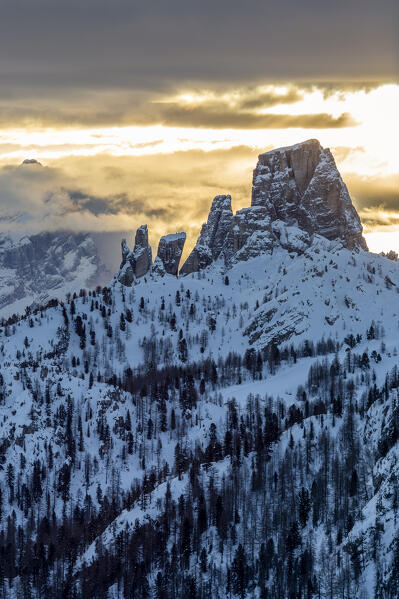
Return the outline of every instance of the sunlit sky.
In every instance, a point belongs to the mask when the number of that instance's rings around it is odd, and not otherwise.
[[[4,3],[0,32],[0,218],[2,229],[27,233],[48,229],[130,232],[145,221],[149,224],[152,243],[162,234],[186,229],[192,243],[205,217],[214,194],[232,193],[234,209],[249,205],[252,172],[259,152],[313,138],[330,147],[360,215],[371,251],[399,250],[399,116],[398,37],[393,23],[398,15],[397,3],[388,1],[378,6],[364,0],[361,23],[351,3],[330,9],[310,0],[298,12],[295,2],[282,2],[272,10],[251,0],[245,8],[238,2],[203,3],[200,7],[177,1],[165,4],[158,2],[139,3],[117,0],[111,5],[105,2],[58,2],[56,11],[50,0],[38,0],[34,6],[26,0]],[[25,158],[36,159],[43,165],[20,165]]]

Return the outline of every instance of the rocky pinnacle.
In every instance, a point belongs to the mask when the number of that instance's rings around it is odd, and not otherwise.
[[[178,269],[186,238],[186,233],[182,232],[183,233],[171,234],[161,237],[159,242],[157,256],[161,261],[167,274],[178,275]]]
[[[273,150],[259,155],[257,165],[254,169],[251,206],[244,208],[233,214],[230,195],[218,195],[213,200],[207,220],[203,225],[196,244],[180,270],[181,276],[202,270],[217,260],[222,260],[226,268],[238,261],[245,261],[266,252],[272,252],[274,247],[280,245],[289,251],[301,253],[312,244],[314,237],[318,235],[339,243],[351,250],[367,250],[359,217],[329,149],[324,149],[317,140],[312,139],[302,143]],[[146,274],[151,266],[151,249],[148,243],[148,232],[145,224],[137,230],[134,252],[130,252],[123,240],[122,245],[122,265],[118,278],[124,285],[131,285],[134,279]],[[162,276],[166,274],[176,275],[185,240],[185,233],[163,236],[159,244],[157,258],[150,272]]]
[[[135,278],[139,278],[145,275],[150,269],[152,262],[152,251],[148,239],[148,230],[147,225],[142,225],[136,230],[134,250],[130,252],[125,239],[123,239],[121,244],[122,256],[122,261],[119,273],[118,274],[118,279],[123,285],[130,286]]]
[[[219,195],[214,198],[209,214],[207,222],[202,227],[201,233],[195,246],[180,271],[181,274],[187,274],[201,270],[210,264],[219,257],[222,251],[227,237],[230,233],[233,220],[233,215],[231,205],[231,195]]]
[[[340,239],[347,248],[359,247],[367,249],[363,236],[360,219],[353,205],[346,186],[342,179],[330,150],[322,148],[317,140],[312,139],[299,144],[270,151],[259,155],[258,162],[253,174],[252,206],[264,206],[271,221],[280,220],[289,225],[297,226],[310,234],[319,234],[331,240]]]

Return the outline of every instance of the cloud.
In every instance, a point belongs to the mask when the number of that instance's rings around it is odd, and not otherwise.
[[[360,155],[364,156],[366,153],[365,147],[361,146],[350,147],[346,146],[335,146],[333,149],[334,156],[336,161],[342,164],[344,162]]]
[[[337,117],[324,113],[292,115],[286,114],[258,114],[247,111],[243,112],[216,105],[184,105],[173,103],[168,104],[164,103],[161,106],[161,123],[165,125],[183,127],[198,127],[214,129],[278,129],[291,128],[314,129],[351,127],[357,124],[350,114],[344,113]]]
[[[240,108],[247,110],[249,109],[266,108],[278,105],[287,104],[293,104],[301,100],[303,100],[304,96],[303,92],[293,86],[291,86],[285,93],[277,93],[270,91],[263,92],[259,90],[259,88],[252,90],[254,91],[249,90],[244,98],[239,102]]]
[[[184,81],[245,82],[264,79],[275,80],[380,80],[398,76],[397,53],[398,49],[397,26],[399,19],[399,4],[393,0],[385,0],[383,8],[372,0],[363,0],[360,9],[358,2],[324,4],[316,0],[286,0],[273,4],[251,0],[244,4],[238,0],[205,0],[201,2],[146,0],[113,0],[112,5],[104,0],[72,0],[62,3],[45,0],[3,1],[0,25],[0,73],[3,94],[16,98],[18,92],[49,87],[60,89],[112,89],[116,87],[157,89],[171,82],[178,84]]]
[[[166,217],[171,211],[163,208],[151,208],[144,200],[136,199],[131,199],[126,192],[105,196],[100,196],[77,190],[62,189],[62,191],[71,201],[76,210],[87,211],[95,216],[114,215],[122,214],[131,215],[141,214],[148,217]],[[51,195],[45,202],[51,201]]]
[[[160,124],[171,127],[182,127],[251,129],[304,128],[338,128],[352,126],[356,124],[352,116],[346,112],[336,117],[328,113],[302,114],[294,115],[269,112],[259,112],[278,106],[292,105],[305,99],[305,89],[289,83],[282,88],[276,85],[246,86],[219,89],[217,85],[198,90],[187,88],[185,95],[176,88],[170,88],[162,93],[138,90],[115,89],[111,91],[84,91],[77,93],[69,90],[60,96],[50,91],[48,96],[42,89],[42,95],[28,102],[22,97],[11,100],[0,97],[0,127],[4,129],[23,127],[28,129],[51,126],[100,127],[135,125],[144,126]],[[0,145],[4,151],[13,146],[9,143]],[[194,100],[189,102],[184,98],[193,94]],[[163,140],[154,141],[150,143],[154,146]],[[146,147],[136,143],[137,148]]]
[[[205,218],[212,198],[219,193],[231,193],[237,209],[250,204],[251,176],[257,157],[257,151],[245,145],[229,149],[205,152],[197,150],[167,154],[154,154],[143,156],[123,156],[69,157],[52,161],[50,166],[27,164],[19,166],[6,166],[0,169],[0,218],[14,221],[8,226],[22,231],[76,227],[80,230],[100,231],[133,229],[146,220],[153,223],[159,234],[186,226],[196,232]],[[346,173],[344,177],[357,208],[366,222],[383,210],[389,213],[399,211],[399,174],[388,177],[363,177],[355,173]],[[352,153],[363,152],[362,148],[337,147],[333,149],[338,164],[345,162]]]
[[[324,4],[318,0],[270,2],[226,0],[196,2],[148,0],[113,0],[112,5],[104,0],[71,0],[62,3],[49,0],[7,0],[2,3],[0,25],[0,127],[77,126],[99,126],[123,124],[188,123],[201,128],[212,122],[216,126],[273,128],[279,126],[313,126],[307,114],[302,118],[288,115],[278,121],[277,115],[255,115],[256,110],[299,101],[305,89],[321,88],[326,99],[338,91],[369,90],[383,82],[399,81],[397,24],[399,20],[399,4],[393,0],[385,0],[383,9],[373,0],[363,0],[360,19],[358,2]],[[233,87],[246,90],[233,110],[223,114],[225,106],[189,109],[173,105],[160,110],[154,104],[182,89],[210,89],[220,96]],[[322,113],[314,117],[316,125],[324,128],[346,126],[349,116],[334,117]],[[291,81],[291,88],[281,96],[270,91],[260,91],[257,87],[272,83],[283,84]]]
[[[399,224],[399,174],[389,176],[379,177],[365,177],[352,173],[348,173],[345,177],[347,185],[362,221],[369,231]]]
[[[305,94],[317,90],[321,91],[325,100],[337,94],[344,94],[360,92],[368,93],[385,84],[394,84],[399,82],[399,74],[396,73],[389,77],[383,77],[382,79],[366,80],[362,80],[355,76],[351,78],[333,79],[321,79],[314,78],[308,81],[295,81],[292,85],[301,90]]]
[[[134,157],[97,156],[95,160],[89,157],[72,157],[52,162],[52,166],[25,165],[21,166],[7,166],[0,169],[0,231],[27,234],[44,230],[65,230],[98,232],[119,232],[125,236],[128,231],[131,246],[135,229],[143,223],[149,224],[150,240],[155,249],[160,235],[186,230],[188,236],[186,252],[194,242],[206,217],[213,197],[220,193],[232,193],[236,209],[250,204],[251,171],[256,161],[256,153],[250,148],[243,146],[231,150],[207,152],[194,151]]]

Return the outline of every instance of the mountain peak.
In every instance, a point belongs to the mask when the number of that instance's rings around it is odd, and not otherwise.
[[[284,146],[272,149],[259,155],[260,156],[270,155],[276,153],[283,153],[295,151],[295,150],[307,148],[312,149],[312,148],[316,149],[320,149],[321,147],[319,140],[312,138],[299,143],[288,146]]]
[[[331,240],[340,239],[345,247],[352,248],[359,247],[367,250],[366,242],[363,237],[360,219],[353,205],[346,186],[342,179],[330,150],[323,148],[317,140],[311,139],[301,143],[287,147],[279,148],[259,155],[258,162],[253,174],[252,206],[264,206],[272,220],[281,220],[290,226],[295,225],[311,235],[318,234]]]
[[[330,241],[337,241],[348,249],[367,250],[367,246],[362,234],[361,222],[329,149],[323,148],[317,139],[310,139],[295,145],[277,148],[259,155],[257,164],[254,170],[251,205],[233,214],[230,195],[218,195],[213,198],[207,221],[203,225],[195,246],[180,270],[180,274],[185,275],[200,271],[221,258],[227,268],[236,263],[266,253],[271,253],[275,247],[282,247],[291,252],[302,253],[313,243],[314,236],[321,236]],[[138,229],[136,236],[141,258],[145,263],[138,274],[134,257],[136,249],[130,255],[126,244],[122,244],[123,268],[119,280],[129,285],[138,277],[146,273],[152,267],[146,226]],[[156,272],[160,272],[160,263],[164,264],[162,272],[176,275],[185,239],[184,234],[179,234],[179,238],[166,236],[161,239],[158,251]]]
[[[42,165],[38,160],[34,159],[29,159],[27,158],[26,160],[25,158],[21,164],[22,165],[29,165],[42,166]]]

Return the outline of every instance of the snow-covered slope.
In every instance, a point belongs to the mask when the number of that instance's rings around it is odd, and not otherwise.
[[[189,472],[193,456],[199,461],[198,484],[206,490],[211,476],[216,489],[229,485],[230,476],[239,476],[242,500],[236,499],[240,518],[248,524],[242,501],[253,508],[260,499],[276,502],[273,473],[291,462],[295,498],[304,484],[310,493],[324,459],[320,448],[329,434],[329,468],[334,468],[333,453],[347,446],[349,379],[353,381],[355,464],[362,486],[352,511],[353,524],[341,531],[323,517],[301,530],[302,548],[313,545],[314,575],[319,577],[331,533],[343,535],[338,546],[334,537],[334,555],[362,539],[365,545],[358,579],[350,577],[351,592],[367,588],[376,575],[388,577],[396,526],[390,502],[383,498],[392,493],[391,477],[396,474],[396,444],[383,456],[380,448],[396,409],[396,389],[380,398],[386,376],[395,367],[398,342],[397,292],[399,264],[381,256],[347,250],[319,239],[313,248],[299,256],[282,249],[233,266],[227,274],[222,264],[215,263],[203,271],[180,279],[171,275],[143,277],[130,289],[117,282],[100,294],[89,293],[5,327],[1,335],[2,369],[1,435],[3,439],[3,520],[12,508],[16,513],[16,525],[25,523],[31,507],[45,515],[47,495],[59,523],[67,506],[90,504],[92,513],[103,513],[105,496],[111,502],[117,492],[116,505],[92,534],[81,539],[73,563],[76,579],[81,583],[85,563],[101,563],[103,551],[115,552],[118,535],[137,535],[140,528],[163,517],[166,488],[177,504],[192,493]],[[229,535],[225,555],[220,553],[218,527],[209,528],[198,541],[224,582],[240,542],[244,544],[248,560],[248,533],[236,523],[234,540]],[[265,432],[269,414],[278,413],[277,437],[266,454],[272,456],[263,464],[265,480],[262,491],[251,490],[256,436],[250,423],[258,409]],[[240,469],[225,448],[233,397],[240,418],[247,422],[248,433],[241,432]],[[312,385],[308,376],[311,366],[321,362],[328,378],[333,364],[341,363],[332,385],[343,388],[340,410],[331,399],[331,385],[320,374]],[[379,568],[370,556],[376,516],[386,532],[379,539],[379,555],[387,569]],[[303,460],[309,431],[313,430],[308,470],[292,465],[292,460]],[[152,561],[146,573],[148,584],[155,589],[157,566]],[[378,398],[366,409],[374,372]],[[187,575],[197,572],[193,554],[185,570]],[[263,533],[259,531],[251,541],[259,552]],[[335,564],[334,585],[345,575]],[[278,359],[270,342],[282,341]],[[208,571],[198,577],[210,585]],[[304,403],[301,389],[306,390],[308,407]],[[269,589],[277,582],[270,573]],[[262,588],[254,581],[254,595]]]
[[[210,597],[369,599],[399,597],[399,534],[399,371],[398,262],[366,251],[361,243],[347,243],[347,238],[331,239],[276,218],[252,219],[254,206],[242,216],[241,243],[229,254],[222,234],[230,218],[228,196],[219,196],[200,238],[204,254],[196,253],[180,278],[164,269],[176,273],[185,236],[166,236],[152,266],[146,229],[141,228],[132,253],[124,243],[121,270],[103,290],[77,292],[67,300],[29,311],[23,319],[10,319],[0,330],[0,591],[4,597],[186,598],[203,599]]]

